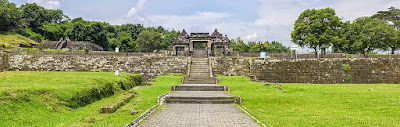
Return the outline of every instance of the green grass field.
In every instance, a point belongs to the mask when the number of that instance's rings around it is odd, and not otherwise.
[[[282,90],[272,83],[267,86],[262,83],[249,81],[244,77],[235,77],[219,76],[221,85],[230,86],[230,93],[234,94],[243,98],[243,106],[247,111],[258,119],[267,126],[400,126],[400,85],[396,84],[288,84],[280,83],[279,86]],[[368,90],[372,88],[373,91]]]
[[[168,92],[170,86],[179,84],[181,76],[161,76],[156,79],[152,86],[141,87],[137,87],[131,90],[127,91],[117,88],[119,82],[127,81],[129,76],[135,74],[120,73],[120,76],[114,76],[114,73],[92,72],[0,72],[0,116],[1,126],[90,126],[122,126],[128,123],[137,117],[142,113],[156,104],[156,100],[158,96]],[[64,101],[77,92],[90,88],[94,88],[105,84],[110,83],[115,86],[113,95],[94,102],[85,106],[76,108],[71,108],[65,105]],[[100,114],[97,109],[102,106],[109,106],[115,102],[115,99],[130,91],[138,93],[132,101],[119,109],[115,113],[107,114]],[[129,114],[131,110],[140,110],[139,114],[133,115]]]

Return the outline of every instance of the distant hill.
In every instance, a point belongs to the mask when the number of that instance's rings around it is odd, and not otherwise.
[[[33,40],[23,36],[17,33],[9,32],[3,32],[5,33],[0,33],[0,48],[12,48],[26,46],[31,47],[31,46],[39,44]]]

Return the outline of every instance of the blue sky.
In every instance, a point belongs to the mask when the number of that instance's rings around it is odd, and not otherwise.
[[[280,42],[287,46],[294,45],[290,40],[290,33],[293,29],[293,24],[302,11],[309,8],[321,8],[330,7],[336,10],[338,16],[345,21],[351,20],[363,16],[369,16],[374,14],[380,10],[385,10],[392,6],[400,9],[400,0],[8,0],[19,5],[27,3],[36,3],[49,9],[60,9],[71,18],[82,17],[87,20],[98,21],[105,21],[113,24],[140,23],[146,26],[162,26],[168,29],[182,30],[184,28],[189,32],[211,32],[216,28],[223,34],[227,34],[230,39],[240,37],[247,41],[270,41],[275,40]],[[306,48],[301,52],[306,52]]]

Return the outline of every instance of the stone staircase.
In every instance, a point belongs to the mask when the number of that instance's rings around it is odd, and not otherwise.
[[[210,71],[209,62],[208,58],[193,58],[192,61],[190,68],[190,72],[189,76],[191,77],[200,78],[209,78],[210,76]]]
[[[234,103],[236,99],[226,92],[230,88],[220,85],[216,85],[217,81],[216,78],[211,77],[212,75],[209,64],[208,58],[193,58],[192,61],[189,76],[183,78],[183,85],[175,86],[171,87],[172,92],[169,96],[165,98],[165,103],[172,103],[177,104],[181,103],[198,104],[225,104]]]

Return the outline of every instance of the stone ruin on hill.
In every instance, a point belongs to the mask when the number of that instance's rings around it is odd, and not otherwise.
[[[83,50],[86,48],[87,48],[94,51],[102,51],[104,50],[103,47],[100,46],[96,44],[92,43],[88,41],[72,41],[68,38],[65,39],[65,41],[62,37],[59,41],[42,41],[39,46],[45,49],[70,49],[79,50]]]

